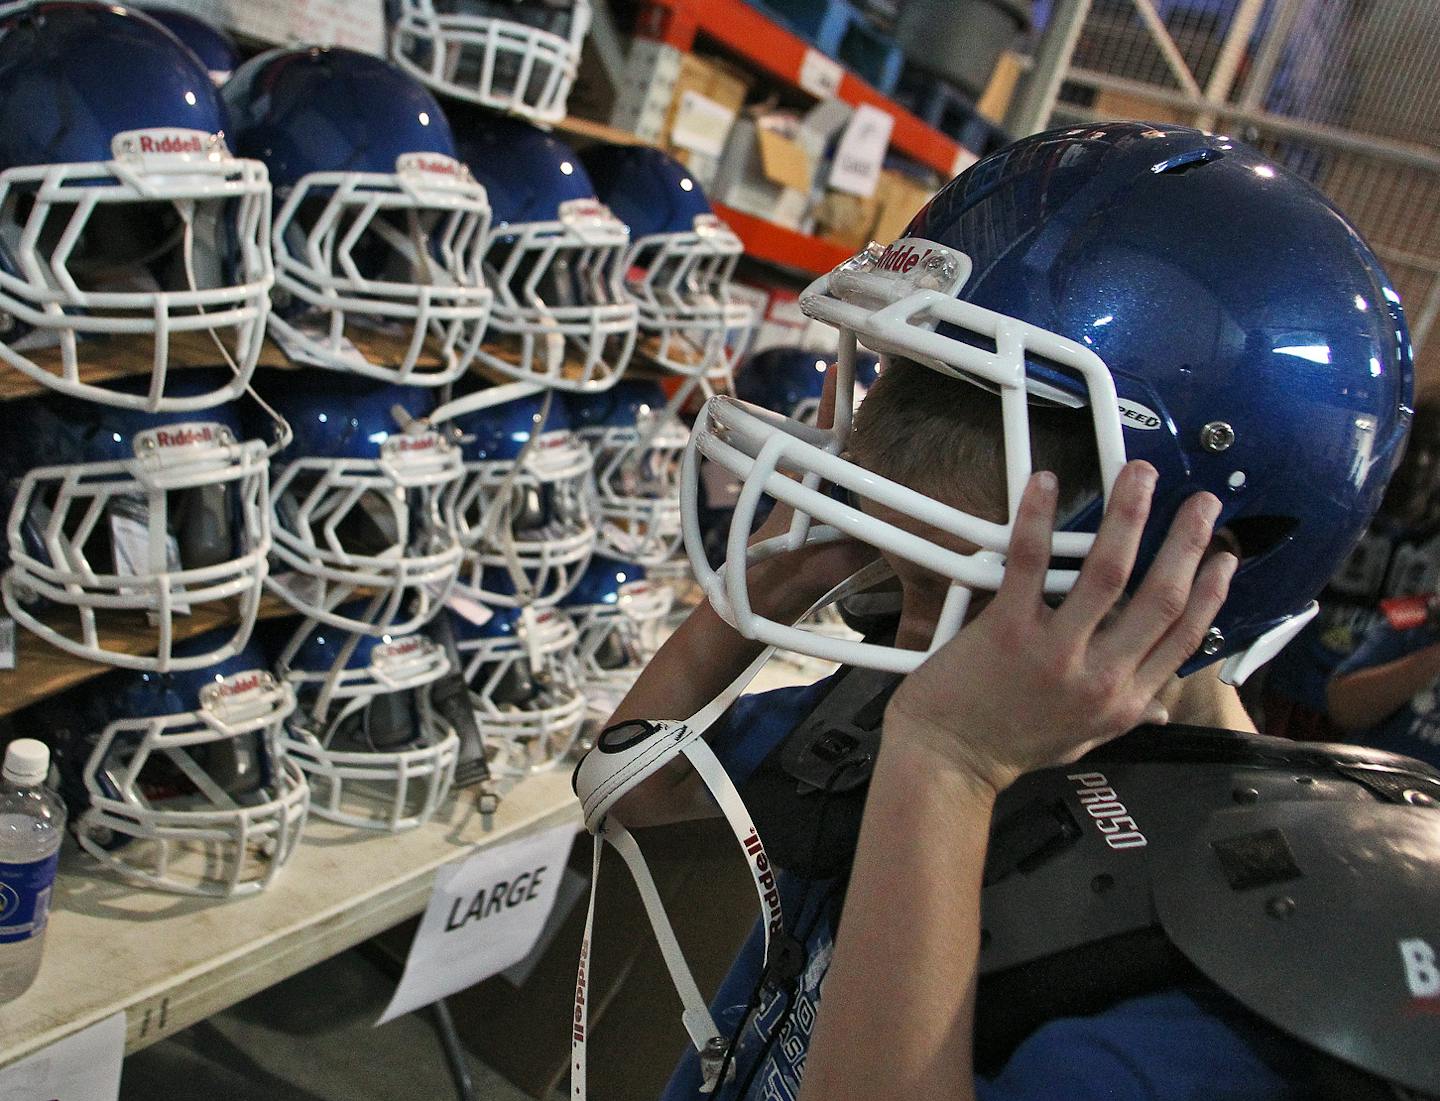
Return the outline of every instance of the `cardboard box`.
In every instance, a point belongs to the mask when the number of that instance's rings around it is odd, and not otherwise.
[[[937,190],[894,170],[884,170],[881,175],[876,195],[878,203],[877,212],[868,237],[885,245],[897,239],[911,219]]]
[[[734,124],[709,191],[711,199],[795,230],[804,229],[809,212],[811,188],[827,142],[847,122],[851,108],[838,100],[822,101],[803,116],[788,110],[759,110],[743,114]]]
[[[827,241],[853,251],[859,251],[869,242],[876,219],[881,209],[880,189],[877,184],[876,194],[866,198],[832,189],[826,190],[815,211],[815,234]]]
[[[703,187],[710,187],[731,128],[743,108],[750,85],[749,78],[725,62],[688,53],[683,55],[661,131],[666,148],[697,177]]]
[[[1004,50],[1000,55],[985,89],[977,105],[977,112],[989,121],[1002,126],[1020,78],[1028,64],[1028,60],[1011,50]]]

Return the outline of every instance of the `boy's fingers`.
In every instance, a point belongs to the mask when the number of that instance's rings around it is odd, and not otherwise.
[[[1140,690],[1157,693],[1182,664],[1199,650],[1211,625],[1223,605],[1238,563],[1236,556],[1224,551],[1207,560],[1199,571],[1185,612],[1173,625],[1139,666],[1135,679]]]
[[[825,374],[819,406],[817,411],[816,426],[822,429],[831,429],[834,425],[834,417],[838,372],[838,365],[831,362]]]
[[[1116,480],[1098,533],[1072,590],[1060,606],[1055,619],[1056,628],[1087,638],[1109,613],[1123,593],[1132,571],[1144,525],[1147,519],[1157,475],[1153,467],[1142,461],[1127,463]]]
[[[1058,484],[1054,474],[1047,471],[1041,471],[1031,475],[1017,510],[1006,558],[1004,576],[994,602],[996,606],[1011,606],[1019,610],[1034,608],[1043,597],[1045,575],[1050,563],[1053,529],[1058,491]]]
[[[1143,659],[1188,609],[1199,566],[1211,540],[1214,522],[1220,511],[1220,502],[1212,494],[1200,493],[1187,500],[1179,512],[1137,592],[1114,622],[1096,642],[1109,660],[1133,665]]]

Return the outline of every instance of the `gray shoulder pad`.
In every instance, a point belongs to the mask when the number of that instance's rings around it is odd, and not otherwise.
[[[1213,815],[1184,840],[1175,839],[1169,859],[1151,864],[1154,903],[1167,936],[1210,980],[1261,1017],[1309,1044],[1391,1081],[1429,1093],[1440,1093],[1440,812],[1395,804],[1309,801],[1235,807]]]

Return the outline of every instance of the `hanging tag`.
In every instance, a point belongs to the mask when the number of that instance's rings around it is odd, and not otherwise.
[[[537,673],[545,667],[546,655],[543,645],[542,633],[553,629],[555,613],[552,609],[537,610],[533,605],[524,605],[520,610],[520,637],[525,646],[531,671]]]
[[[108,509],[116,575],[134,577],[151,577],[148,507],[144,500],[132,498],[115,498]],[[178,543],[173,534],[167,533],[165,537],[165,573],[177,573],[181,567]],[[191,611],[189,603],[174,602],[170,606],[173,614],[188,615]],[[144,591],[141,587],[122,587],[120,593],[136,593]],[[153,610],[148,614],[153,625],[155,618]]]
[[[446,602],[447,607],[467,621],[476,626],[484,626],[493,616],[493,611],[486,605],[469,597],[452,590]]]
[[[7,616],[0,616],[0,670],[13,670],[16,666],[16,625],[14,620]]]
[[[337,362],[368,369],[372,365],[363,353],[344,335],[332,340],[328,331],[317,327],[294,325],[294,333],[281,326],[271,325],[266,335],[273,340],[293,363],[302,365],[334,368]],[[303,343],[301,337],[322,346],[326,354],[318,354]]]

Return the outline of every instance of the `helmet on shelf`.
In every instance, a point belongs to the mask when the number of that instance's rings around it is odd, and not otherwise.
[[[82,848],[104,865],[148,886],[183,894],[214,896],[245,895],[264,889],[292,855],[305,823],[309,791],[302,773],[280,750],[281,725],[295,707],[293,690],[273,678],[258,647],[249,645],[218,664],[169,673],[116,671],[33,706],[24,722],[53,748],[73,831]],[[177,649],[203,655],[218,645],[203,635],[179,644]]]
[[[57,1],[12,8],[0,17],[0,360],[35,382],[70,395],[148,411],[202,410],[240,395],[261,351],[273,277],[270,250],[270,188],[263,163],[234,157],[227,148],[228,113],[201,62],[148,16],[116,5]],[[179,392],[173,384],[176,366],[229,364],[209,392]],[[120,363],[149,377],[140,390],[114,391],[93,382],[94,369]]]
[[[590,0],[390,0],[393,22],[391,50],[397,64],[440,93],[486,107],[549,122],[559,121],[566,114],[566,102],[578,71],[582,44],[591,24]]]
[[[573,434],[564,401],[551,390],[457,416],[447,423],[457,435],[464,468],[454,510],[466,552],[456,589],[491,605],[552,604],[572,588],[594,549],[596,534],[590,505],[592,460],[588,448]]]
[[[578,156],[559,139],[522,121],[473,110],[454,112],[460,156],[487,190],[494,214],[482,261],[486,277],[496,296],[488,337],[477,358],[482,365],[503,376],[569,391],[593,391],[609,387],[620,377],[635,347],[637,308],[622,288],[622,259],[629,232],[598,200]]]
[[[682,423],[667,411],[667,399],[657,383],[627,379],[603,394],[572,396],[569,400],[570,417],[576,433],[589,447],[594,457],[595,511],[599,522],[597,548],[601,553],[650,566],[670,558],[681,545],[679,490],[680,462],[689,434]]]
[[[223,86],[241,62],[241,54],[233,39],[219,27],[191,13],[176,8],[146,5],[138,9],[170,32],[202,62],[216,87]]]
[[[285,751],[308,777],[312,795],[312,811],[317,817],[355,827],[399,831],[420,826],[431,818],[450,790],[459,751],[459,738],[431,704],[429,686],[451,670],[444,649],[422,633],[374,636],[301,623],[278,662],[277,671],[295,691],[297,706],[286,725]],[[363,618],[364,602],[342,609],[348,618]]]
[[[637,303],[641,353],[669,371],[706,379],[712,389],[728,389],[734,366],[748,344],[757,320],[751,307],[732,296],[731,280],[743,247],[737,236],[715,215],[701,187],[684,166],[664,152],[649,146],[612,144],[588,148],[582,158],[601,201],[630,228],[630,243],[623,266],[625,291]]]
[[[750,357],[735,377],[735,394],[741,400],[811,426],[816,422],[827,371],[834,362],[834,357],[800,347],[782,346],[767,349]],[[879,374],[878,356],[858,348],[855,360],[855,402],[856,408]]]
[[[1238,141],[1180,126],[1112,122],[1033,135],[979,162],[938,192],[889,248],[872,247],[812,284],[799,299],[804,312],[840,330],[842,370],[858,339],[883,356],[906,359],[936,372],[935,387],[975,383],[995,392],[1003,426],[1003,488],[1012,514],[1031,470],[1029,427],[1044,405],[1070,407],[1089,429],[1104,495],[1126,459],[1146,459],[1160,474],[1134,577],[1142,577],[1185,498],[1207,489],[1223,503],[1216,527],[1239,551],[1240,564],[1204,647],[1181,672],[1226,657],[1225,678],[1237,683],[1284,644],[1314,611],[1313,600],[1365,530],[1399,454],[1411,416],[1412,353],[1398,297],[1374,255],[1340,212],[1311,186]],[[765,415],[730,399],[712,399],[697,426],[685,469],[686,546],[714,607],[748,637],[833,660],[905,673],[924,659],[924,652],[827,640],[744,611],[745,560],[727,561],[722,575],[706,567],[694,513],[699,455],[721,463],[752,487],[781,491],[798,509],[790,537],[831,537],[836,529],[943,575],[951,593],[932,647],[960,628],[971,592],[999,587],[1011,528],[868,472],[844,458],[850,417],[828,432]],[[1068,591],[1100,520],[1102,493],[1076,503],[1054,541],[1053,594]],[[861,511],[862,499],[917,518],[978,548],[964,555]],[[730,538],[749,532],[754,510],[740,507]]]
[[[454,485],[461,474],[460,452],[448,434],[431,429],[425,419],[434,409],[434,391],[330,374],[267,369],[257,376],[257,389],[293,427],[293,441],[273,458],[272,504],[276,574],[269,579],[269,587],[300,613],[331,626],[371,634],[413,632],[435,615],[453,583],[462,555],[453,510]],[[348,615],[343,607],[365,596],[374,604],[361,619]]]
[[[467,370],[483,337],[493,296],[482,277],[479,260],[490,216],[485,191],[456,158],[450,127],[438,103],[426,89],[383,60],[344,48],[273,50],[244,63],[224,88],[237,148],[266,163],[279,205],[273,229],[277,298],[270,322],[272,336],[295,361],[398,383],[441,386]]]
[[[604,711],[607,717],[659,646],[658,631],[670,609],[674,596],[673,589],[650,578],[644,566],[599,556],[593,558],[578,584],[562,601],[560,607],[574,621],[578,635],[576,653],[591,709]]]
[[[9,568],[3,578],[4,604],[16,621],[61,650],[89,659],[134,669],[193,670],[224,660],[244,647],[257,617],[271,541],[266,440],[247,437],[234,407],[224,405],[198,412],[149,412],[46,394],[13,402],[6,408],[12,424],[0,446],[0,500],[6,507]],[[220,611],[234,621],[225,636],[211,634],[212,652],[176,645],[188,616]],[[224,371],[188,370],[171,381],[173,394],[212,393]],[[149,380],[133,378],[107,384],[107,389],[127,397],[143,391]],[[133,613],[148,615],[148,629],[141,626]],[[140,653],[133,652],[136,638],[144,638]]]
[[[556,608],[499,608],[482,625],[451,611],[451,624],[478,727],[486,743],[492,774],[518,775],[559,765],[578,742],[585,714],[585,699],[575,658],[576,630],[568,618]]]

